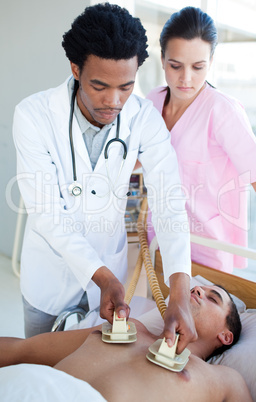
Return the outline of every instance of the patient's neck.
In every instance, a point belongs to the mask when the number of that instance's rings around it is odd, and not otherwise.
[[[211,342],[200,339],[196,339],[198,340],[194,342],[189,344],[188,347],[188,348],[193,355],[198,357],[203,360],[206,361],[208,357],[212,354],[215,349],[215,348]]]

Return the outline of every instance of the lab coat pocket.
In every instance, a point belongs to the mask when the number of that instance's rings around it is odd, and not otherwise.
[[[125,159],[123,159],[123,154],[119,154],[117,158],[111,160],[109,157],[109,161],[110,171],[113,172],[117,172],[118,175],[119,169],[120,171],[118,183],[129,183],[129,179],[131,175],[138,157],[138,149],[134,149],[136,150],[128,150],[127,154]]]

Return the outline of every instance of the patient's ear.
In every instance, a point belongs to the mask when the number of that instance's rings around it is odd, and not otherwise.
[[[227,329],[222,332],[217,335],[219,336],[217,336],[219,340],[220,340],[223,345],[228,345],[232,344],[233,340],[233,333],[229,330]]]

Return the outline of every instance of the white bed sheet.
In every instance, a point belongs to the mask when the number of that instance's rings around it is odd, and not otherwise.
[[[5,367],[0,369],[0,401],[3,402],[93,402],[106,402],[105,398],[97,391],[86,382],[78,379],[70,375],[63,372],[47,366],[30,364],[21,364]]]

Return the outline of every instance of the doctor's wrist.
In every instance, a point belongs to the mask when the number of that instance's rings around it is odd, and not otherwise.
[[[189,300],[190,296],[190,276],[184,273],[176,273],[172,275],[171,275],[169,279],[170,293],[170,299],[183,299],[184,297]]]
[[[115,276],[106,266],[103,266],[97,269],[92,277],[92,279],[97,286],[101,288],[100,289],[107,287],[110,282],[114,280],[118,280]]]

